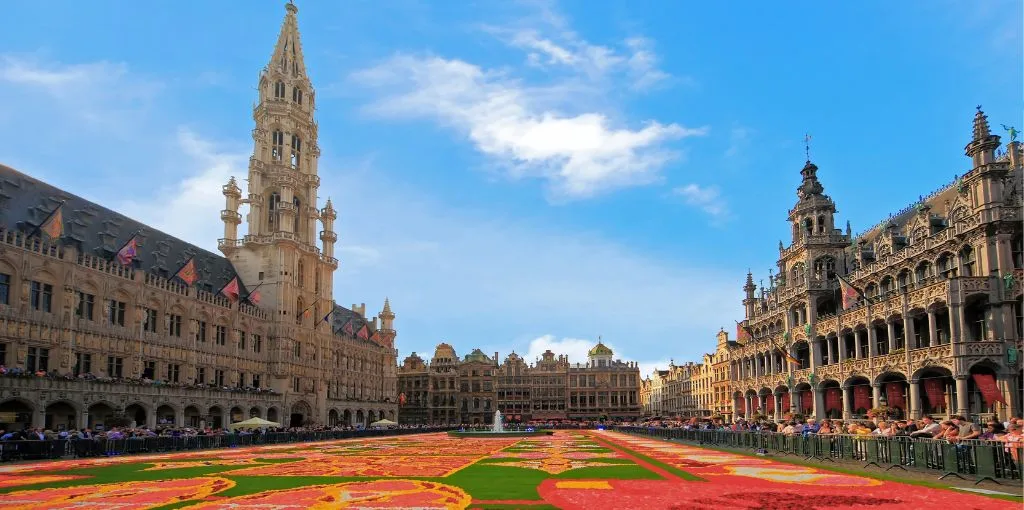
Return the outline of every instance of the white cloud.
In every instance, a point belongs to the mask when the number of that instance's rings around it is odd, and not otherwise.
[[[203,139],[200,135],[186,128],[179,128],[175,140],[175,145],[180,151],[171,151],[171,159],[164,163],[178,168],[178,180],[171,185],[164,187],[157,192],[160,199],[124,200],[117,204],[110,204],[123,213],[179,238],[184,239],[216,253],[218,239],[223,237],[223,223],[219,220],[220,212],[226,205],[221,189],[234,176],[243,196],[247,197],[248,153],[227,148],[222,144]],[[245,211],[242,210],[243,222],[239,228],[239,238],[245,234]]]
[[[388,296],[398,317],[399,349],[429,352],[438,341],[447,340],[466,353],[478,344],[494,343],[502,352],[521,341],[524,348],[538,332],[587,330],[576,336],[600,332],[643,362],[666,350],[665,339],[678,335],[699,335],[729,321],[739,291],[732,288],[732,277],[707,268],[689,267],[684,260],[655,260],[614,242],[537,224],[492,219],[482,212],[457,210],[445,197],[427,198],[376,171],[354,172],[322,172],[321,197],[331,196],[338,211],[340,269],[335,278],[335,297],[339,303],[366,302],[371,312]],[[49,182],[131,215],[200,246],[214,249],[223,229],[219,216],[224,202],[220,188],[233,173],[243,187],[249,131],[239,132],[236,139],[211,139],[200,123],[183,129],[170,108],[147,115],[128,109],[114,116],[127,122],[122,133],[128,138],[112,152],[103,132],[84,131],[65,140],[42,128],[72,124],[82,111],[72,108],[45,108],[66,90],[30,89],[0,80],[0,95],[19,99],[5,111],[15,122],[0,124],[0,136],[7,142],[0,150],[0,159]],[[611,156],[594,144],[617,145],[619,157],[639,157],[646,146],[637,144],[644,131],[612,130],[591,119],[594,139],[575,140],[572,149],[547,148],[532,129],[517,134],[531,142],[510,143],[520,138],[494,134],[479,139],[528,154],[527,161],[546,161],[557,156],[603,161]],[[109,84],[109,94],[116,94],[138,80],[130,73]],[[342,136],[325,123],[320,126],[322,145]],[[511,114],[514,121],[545,126],[545,118]],[[584,123],[579,117],[555,118],[574,130]],[[427,87],[423,94],[436,93],[443,102],[458,99],[436,88]],[[352,168],[343,161],[322,161],[321,168]],[[487,89],[486,96],[501,105],[498,86]],[[441,61],[471,75],[480,69]],[[688,346],[678,345],[672,353],[685,358]],[[330,118],[329,106],[321,102],[321,118]],[[424,100],[415,99],[408,104],[427,109]],[[101,104],[114,99],[101,94],[94,99]],[[650,126],[654,132],[683,127]],[[75,67],[52,65],[54,73]],[[460,124],[482,130],[484,125]],[[482,83],[469,79],[464,86]]]
[[[716,220],[724,220],[728,215],[728,208],[717,187],[703,187],[692,183],[685,186],[674,188],[673,193],[684,198],[687,204],[692,206],[698,208]]]
[[[534,363],[546,350],[550,350],[557,355],[567,355],[570,363],[586,363],[589,350],[596,344],[597,340],[593,340],[573,338],[565,338],[559,339],[554,335],[548,334],[531,340],[524,358],[527,362]],[[638,361],[641,377],[645,378],[655,370],[668,368],[670,359],[661,359],[654,361],[640,361],[636,358],[632,357],[630,352],[624,352],[615,344],[608,342],[602,342],[615,353],[615,358],[627,361]]]
[[[669,79],[671,75],[657,68],[658,58],[653,50],[653,41],[643,37],[634,37],[626,40],[627,47],[631,50],[631,54],[627,62],[632,80],[632,88],[638,90],[646,90]]]
[[[679,154],[664,145],[671,140],[706,134],[707,128],[687,128],[675,123],[667,124],[651,121],[638,128],[616,126],[606,115],[599,113],[567,114],[537,98],[544,97],[500,72],[486,70],[467,62],[436,57],[418,57],[399,55],[375,67],[355,73],[353,77],[357,82],[386,91],[386,97],[370,106],[370,111],[379,115],[393,117],[431,117],[460,131],[471,140],[479,151],[509,166],[512,176],[539,175],[551,181],[555,195],[567,198],[587,197],[615,188],[649,183],[657,180],[661,168]]]

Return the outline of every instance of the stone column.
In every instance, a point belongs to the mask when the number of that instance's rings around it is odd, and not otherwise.
[[[929,346],[932,347],[939,345],[939,341],[935,310],[929,309],[927,312],[928,321],[929,341]]]
[[[854,354],[853,359],[860,359],[862,356],[862,342],[865,341],[863,337],[864,337],[859,330],[853,330],[854,340],[854,344],[855,350]]]
[[[904,315],[904,325],[905,345],[905,349],[908,351],[919,346],[916,339],[916,329],[914,323],[914,318],[911,316]]]
[[[878,383],[872,383],[872,407],[880,407],[882,385]]]
[[[895,324],[893,320],[889,320],[887,323],[888,345],[890,353],[896,350],[896,339]]]
[[[821,350],[819,340],[820,337],[817,337],[808,339],[809,355],[810,360],[809,366],[812,371],[817,369],[820,365],[819,354]]]
[[[790,400],[790,407],[787,412],[793,413],[797,412],[798,407],[797,406],[799,395],[793,388],[789,388]]]
[[[821,387],[811,389],[814,401],[813,402],[813,412],[817,420],[824,419],[827,415],[825,403],[824,391]]]
[[[966,333],[961,326],[964,324],[963,308],[960,304],[954,303],[949,306],[949,323],[951,343],[967,342]]]
[[[846,386],[842,386],[843,406],[843,419],[846,420],[852,419],[853,411],[852,405],[853,401],[852,391],[852,387]]]
[[[922,415],[922,404],[920,396],[920,381],[917,379],[910,379],[908,383],[909,390],[908,417],[912,419],[919,419]]]
[[[89,414],[87,408],[83,405],[83,410],[78,416],[78,428],[81,429],[88,428]]]
[[[840,333],[837,336],[837,341],[836,346],[838,350],[838,358],[839,364],[847,360],[845,346],[846,348],[845,336]]]
[[[829,364],[836,364],[835,350],[833,347],[833,342],[826,336],[825,339]]]
[[[867,336],[869,357],[874,357],[878,355],[877,344],[877,339],[876,328],[873,324],[869,324],[867,328]]]
[[[967,416],[968,414],[968,388],[967,375],[961,375],[956,377],[955,383],[956,399],[956,414]]]

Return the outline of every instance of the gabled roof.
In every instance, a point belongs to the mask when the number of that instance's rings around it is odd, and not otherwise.
[[[332,324],[332,330],[336,336],[346,337],[376,345],[371,339],[375,330],[373,324],[358,313],[342,306],[335,305],[331,318]],[[359,338],[358,333],[365,326],[368,332],[367,339]]]
[[[66,245],[74,245],[82,253],[109,259],[137,232],[138,254],[133,264],[136,268],[155,275],[170,278],[191,258],[195,258],[198,276],[197,287],[210,292],[217,292],[236,275],[233,265],[221,255],[211,252],[132,219],[124,215],[48,184],[4,165],[0,165],[0,227],[31,234],[63,202],[64,236],[60,241]],[[240,281],[241,296],[248,293],[244,283]],[[217,217],[211,217],[209,221],[218,221]]]

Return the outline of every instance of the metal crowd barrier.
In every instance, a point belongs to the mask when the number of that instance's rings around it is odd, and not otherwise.
[[[1020,460],[1024,455],[1024,446],[1009,447],[1005,442],[980,440],[965,440],[954,443],[942,440],[912,438],[904,436],[822,435],[787,435],[779,433],[723,430],[688,430],[677,428],[614,427],[618,431],[634,435],[707,445],[711,447],[760,451],[778,456],[790,456],[824,462],[846,461],[863,463],[863,467],[877,467],[886,471],[914,469],[941,473],[940,480],[951,476],[966,480],[972,476],[976,484],[986,480],[994,481],[1021,480]]]
[[[240,447],[273,444],[403,435],[452,430],[452,427],[434,427],[430,428],[364,430],[354,431],[286,432],[275,432],[256,434],[226,434],[222,435],[134,437],[121,439],[73,439],[0,441],[0,461],[89,457],[137,454]]]

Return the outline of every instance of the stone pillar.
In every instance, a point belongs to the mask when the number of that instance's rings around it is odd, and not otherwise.
[[[852,387],[848,386],[842,386],[843,406],[843,419],[846,420],[852,419],[853,411],[852,405],[853,401],[852,391]]]
[[[919,419],[922,415],[922,404],[920,396],[920,381],[917,379],[910,379],[908,383],[909,390],[908,417],[912,419]]]
[[[869,357],[874,357],[878,355],[877,342],[877,337],[876,328],[873,324],[869,324],[867,328],[867,336]]]
[[[928,321],[929,341],[929,346],[932,347],[939,345],[939,340],[936,319],[936,315],[934,310],[929,309],[927,312]]]
[[[825,339],[829,364],[833,364],[836,363],[835,350],[833,347],[833,342],[827,336]]]
[[[867,335],[862,335],[859,330],[853,330],[854,340],[854,344],[855,350],[854,354],[853,359],[860,359],[862,356],[862,342],[867,340],[863,338]]]
[[[914,318],[911,316],[904,315],[904,325],[905,345],[905,349],[908,351],[919,346],[916,339],[916,329],[914,323]]]
[[[819,354],[821,350],[819,339],[821,337],[817,337],[808,339],[809,353],[810,362],[809,365],[812,371],[817,369],[820,365]]]
[[[822,388],[812,388],[813,400],[813,412],[816,419],[820,420],[825,418],[827,414],[826,410],[824,392]]]
[[[846,348],[845,336],[840,333],[837,336],[837,341],[836,346],[838,350],[838,356],[839,364],[847,360],[845,346]]]
[[[798,410],[797,406],[799,395],[794,388],[789,388],[790,398],[790,407],[787,412],[794,413]]]
[[[882,385],[878,383],[872,383],[872,407],[880,407]]]
[[[962,415],[966,417],[968,414],[968,386],[967,375],[956,376],[955,384],[956,398],[956,414]]]
[[[890,320],[887,323],[888,345],[890,353],[896,350],[896,338],[895,325],[894,321]]]
[[[961,327],[964,323],[963,308],[959,303],[954,303],[949,306],[949,323],[951,343],[957,343],[967,341],[965,333]]]
[[[786,411],[782,409],[782,393],[774,394],[774,406],[775,421],[777,422],[781,420],[783,415]]]

